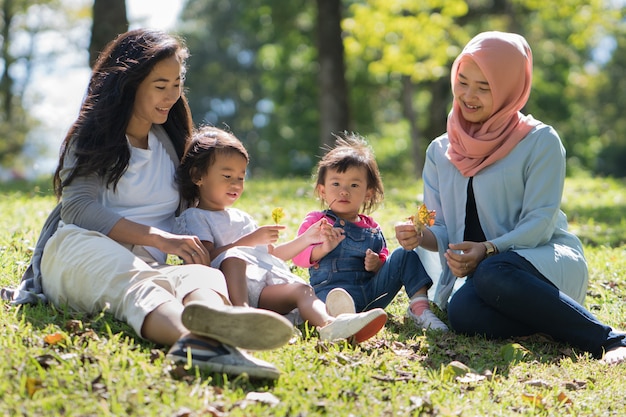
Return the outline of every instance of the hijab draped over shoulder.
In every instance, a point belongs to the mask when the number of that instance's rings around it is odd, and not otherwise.
[[[476,36],[468,43],[454,62],[451,71],[451,81],[454,86],[461,63],[467,60],[473,60],[483,73],[490,87],[493,99],[493,112],[488,120],[481,123],[472,123],[463,118],[458,102],[454,99],[452,109],[448,117],[447,130],[450,143],[447,155],[450,160],[464,176],[469,177],[474,175],[482,169],[505,157],[539,122],[530,115],[520,113],[529,98],[532,81],[532,52],[526,40],[517,34],[492,31],[482,33]]]

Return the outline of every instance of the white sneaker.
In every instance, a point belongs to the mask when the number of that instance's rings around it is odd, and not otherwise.
[[[259,350],[274,349],[284,345],[293,337],[294,325],[281,315],[272,311],[250,307],[224,306],[217,308],[198,302],[190,302],[185,305],[182,316],[183,325],[192,333],[219,341],[225,344],[249,350]]]
[[[356,314],[355,304],[351,296],[345,289],[341,288],[333,288],[328,294],[325,303],[327,312],[330,316],[335,317],[339,316],[341,314]]]
[[[438,330],[446,332],[449,330],[446,324],[437,317],[430,309],[426,309],[420,316],[415,315],[410,308],[407,309],[408,315],[416,325],[419,328],[427,330]]]
[[[357,343],[367,340],[377,334],[384,326],[387,319],[387,315],[384,310],[377,308],[365,312],[353,314],[341,314],[335,318],[335,320],[325,326],[318,329],[320,339],[326,341],[333,341],[351,338]]]

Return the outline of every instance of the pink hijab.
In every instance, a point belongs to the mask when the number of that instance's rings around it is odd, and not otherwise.
[[[526,40],[518,34],[491,31],[482,33],[474,37],[465,47],[453,64],[451,72],[451,81],[454,86],[456,80],[460,63],[466,60],[473,60],[481,70],[489,83],[493,97],[493,113],[484,123],[473,123],[466,121],[463,117],[458,104],[455,100],[447,122],[447,130],[450,143],[447,153],[448,157],[464,176],[469,177],[474,175],[482,169],[505,157],[539,122],[530,115],[524,115],[520,111],[526,103],[530,94],[532,79],[532,52]]]

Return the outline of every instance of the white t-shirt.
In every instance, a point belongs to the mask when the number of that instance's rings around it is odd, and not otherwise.
[[[101,204],[131,221],[142,224],[155,227],[168,232],[173,232],[175,219],[174,214],[179,204],[179,195],[177,186],[175,182],[175,166],[166,150],[151,130],[148,136],[148,150],[130,146],[131,154],[128,168],[118,183],[115,192],[111,187],[105,188],[101,196]],[[165,262],[166,255],[155,248],[145,247],[158,262]]]

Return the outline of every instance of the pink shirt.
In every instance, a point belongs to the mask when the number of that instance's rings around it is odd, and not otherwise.
[[[298,266],[304,268],[308,268],[314,265],[311,261],[311,254],[314,247],[319,244],[315,244],[308,247],[297,255],[292,259],[293,263]],[[307,214],[307,215],[298,229],[298,236],[305,232],[310,226],[318,221],[324,216],[324,212],[320,211],[315,211]],[[360,221],[353,223],[355,226],[363,228],[373,228],[380,229],[379,225],[375,222],[373,218],[359,213]],[[380,260],[384,263],[386,261],[389,251],[387,247],[385,247],[380,251],[379,256]],[[326,217],[332,225],[335,221],[326,215]]]

